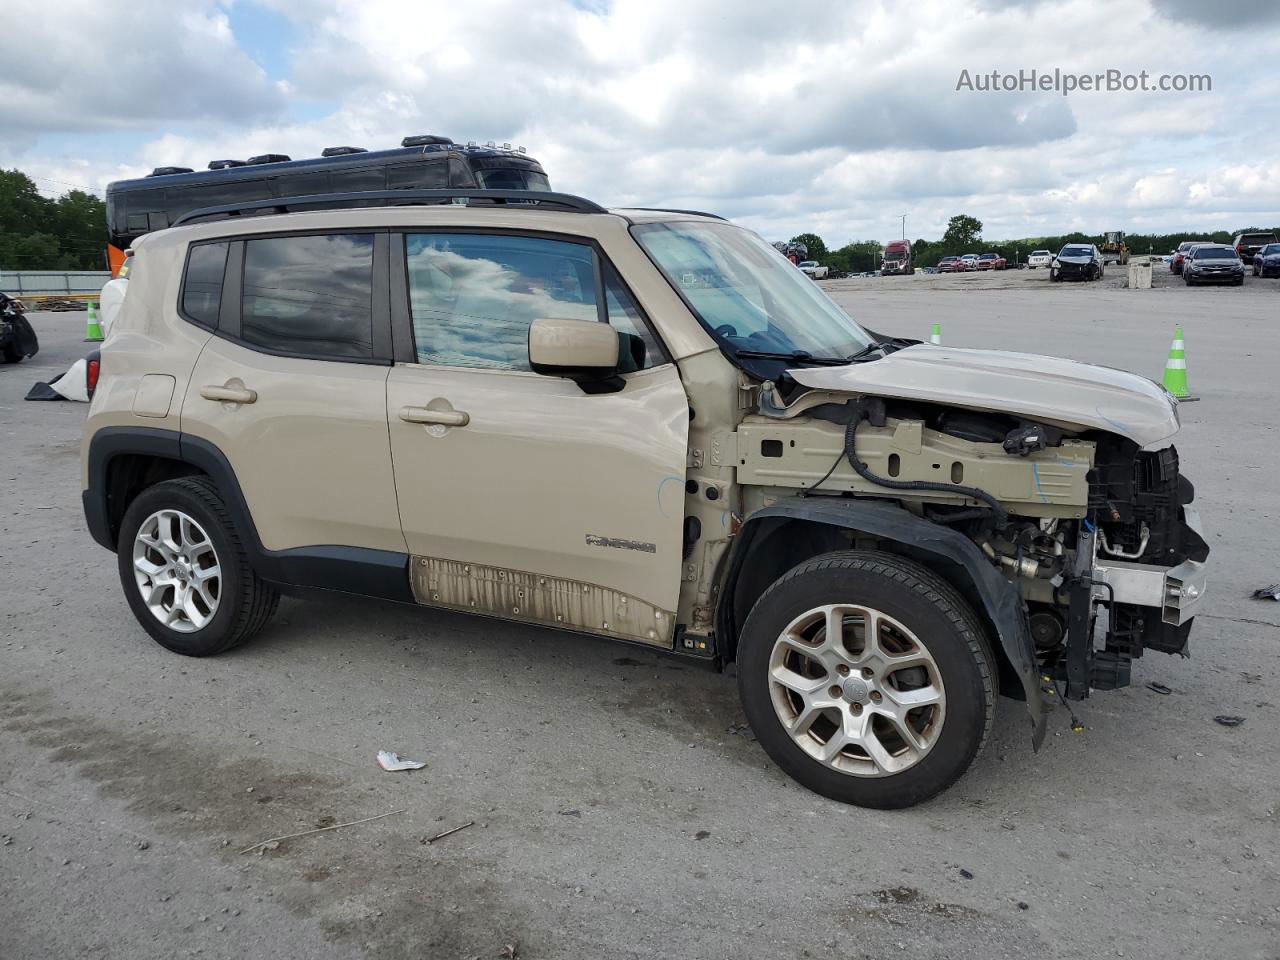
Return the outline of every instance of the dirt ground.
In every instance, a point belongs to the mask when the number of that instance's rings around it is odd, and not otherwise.
[[[334,596],[284,600],[276,622],[252,645],[212,660],[183,660],[154,645],[130,617],[111,556],[88,539],[80,509],[78,463],[81,404],[21,402],[22,394],[84,353],[82,314],[34,314],[43,349],[35,360],[0,369],[0,958],[493,958],[921,958],[1280,957],[1280,757],[1273,732],[1280,718],[1280,604],[1247,599],[1252,588],[1280,580],[1276,429],[1280,281],[1247,280],[1245,288],[1122,290],[1113,283],[1050,285],[1042,271],[855,279],[825,284],[862,322],[885,333],[921,337],[940,321],[945,343],[1049,352],[1159,376],[1176,322],[1185,328],[1192,388],[1204,399],[1184,406],[1179,447],[1214,549],[1211,592],[1187,661],[1152,653],[1135,664],[1133,686],[1079,704],[1080,735],[1057,709],[1043,750],[1032,754],[1022,705],[1002,701],[989,748],[956,788],[920,808],[894,813],[840,807],[790,783],[741,730],[733,679],[687,662],[570,635]],[[241,853],[259,840],[384,814],[385,818]],[[373,762],[379,748],[428,762],[423,771],[385,774]],[[1246,717],[1236,729],[1214,723],[1219,713]],[[469,822],[473,825],[431,844],[422,840]]]

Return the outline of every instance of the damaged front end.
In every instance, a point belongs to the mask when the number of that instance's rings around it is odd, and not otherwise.
[[[1190,626],[1205,593],[1208,548],[1199,525],[1192,484],[1181,476],[1176,448],[1151,449],[1178,431],[1177,402],[1152,382],[1125,372],[1050,358],[919,345],[896,351],[870,365],[788,371],[798,387],[785,395],[770,383],[762,391],[758,415],[747,417],[739,429],[740,478],[773,499],[799,487],[799,496],[895,500],[904,511],[969,539],[1003,578],[1020,622],[1017,632],[998,629],[1001,643],[1021,685],[1001,684],[1005,692],[1033,699],[1084,699],[1091,691],[1120,688],[1130,682],[1131,662],[1148,649],[1187,656]],[[1038,735],[1043,711],[1032,706]]]
[[[1051,647],[1053,676],[1063,683],[1066,697],[1083,700],[1092,689],[1113,689],[1129,684],[1131,663],[1147,649],[1187,656],[1191,624],[1206,592],[1208,547],[1201,529],[1192,484],[1180,474],[1176,447],[1144,452],[1130,442],[1107,436],[1098,445],[1096,465],[1091,473],[1088,515],[1079,523],[1075,571],[1063,584],[1069,613],[1065,640],[1058,649]],[[1098,610],[1107,613],[1101,648],[1095,648]]]

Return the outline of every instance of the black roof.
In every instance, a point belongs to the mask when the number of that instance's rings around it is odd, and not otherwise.
[[[300,208],[311,210],[323,207],[337,209],[372,206],[437,205],[475,201],[487,205],[513,205],[515,209],[546,208],[578,213],[606,213],[610,211],[589,200],[573,195],[547,191],[505,190],[451,188],[447,189],[407,189],[337,193],[268,199],[201,208],[184,214],[172,222],[171,226],[257,214],[287,213]]]
[[[542,171],[538,161],[522,152],[495,146],[460,145],[451,143],[432,143],[419,146],[403,147],[377,151],[344,152],[338,155],[316,157],[297,160],[263,161],[268,155],[253,158],[248,163],[231,165],[234,161],[214,161],[219,168],[191,172],[179,167],[161,167],[151,176],[111,182],[107,187],[107,193],[125,192],[137,189],[151,189],[169,186],[190,186],[277,176],[285,174],[326,171],[390,165],[398,160],[407,160],[425,154],[436,154],[458,158],[468,162],[475,160],[501,160],[502,164]]]

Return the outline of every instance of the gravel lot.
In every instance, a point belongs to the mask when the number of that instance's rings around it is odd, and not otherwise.
[[[121,595],[113,557],[88,539],[79,502],[78,444],[83,405],[20,402],[33,380],[50,378],[82,353],[83,314],[33,314],[44,348],[35,360],[0,369],[0,890],[0,958],[495,958],[510,944],[519,958],[835,958],[1280,957],[1280,759],[1273,730],[1280,717],[1280,604],[1247,599],[1252,588],[1280,580],[1276,429],[1280,281],[1247,280],[1244,288],[1187,290],[1157,273],[1158,290],[1126,291],[1115,267],[1101,284],[1049,285],[1044,272],[853,279],[825,284],[861,321],[882,332],[923,337],[937,320],[947,344],[1039,350],[1159,376],[1176,322],[1186,330],[1191,386],[1204,400],[1184,406],[1180,449],[1214,547],[1213,588],[1188,661],[1152,654],[1135,664],[1133,686],[1080,704],[1084,733],[1071,734],[1065,710],[1054,713],[1044,750],[1031,753],[1022,705],[1001,703],[993,742],[962,783],[930,804],[898,814],[841,807],[797,788],[742,734],[733,680],[686,662],[554,632],[331,596],[284,600],[277,622],[249,647],[203,662],[168,655],[136,626]],[[259,855],[239,851],[262,839],[394,811],[379,821],[287,841]],[[430,764],[420,772],[384,774],[373,761],[384,747]],[[420,840],[472,820],[475,825],[429,845]],[[1247,717],[1235,730],[1212,722],[1222,713]]]

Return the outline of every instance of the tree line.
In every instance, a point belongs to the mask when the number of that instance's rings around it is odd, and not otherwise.
[[[1068,243],[1102,244],[1103,234],[1089,235],[1081,232],[997,241],[983,240],[983,223],[975,217],[961,213],[950,218],[943,236],[936,240],[916,239],[912,244],[913,260],[918,267],[935,265],[942,257],[995,252],[1012,262],[1024,262],[1031,251],[1042,249],[1055,253]],[[854,273],[877,270],[883,245],[877,241],[855,241],[832,251],[817,234],[805,233],[792,238],[792,242],[803,243],[809,249],[808,257],[830,267],[833,271]],[[1280,227],[1263,228],[1248,226],[1229,231],[1184,231],[1160,234],[1126,234],[1125,243],[1133,254],[1168,254],[1184,241],[1193,240],[1228,244],[1241,232],[1275,232],[1280,236]]]
[[[76,188],[54,199],[41,195],[30,177],[18,170],[0,170],[0,270],[101,270],[106,268],[105,249],[108,241],[104,200]]]

